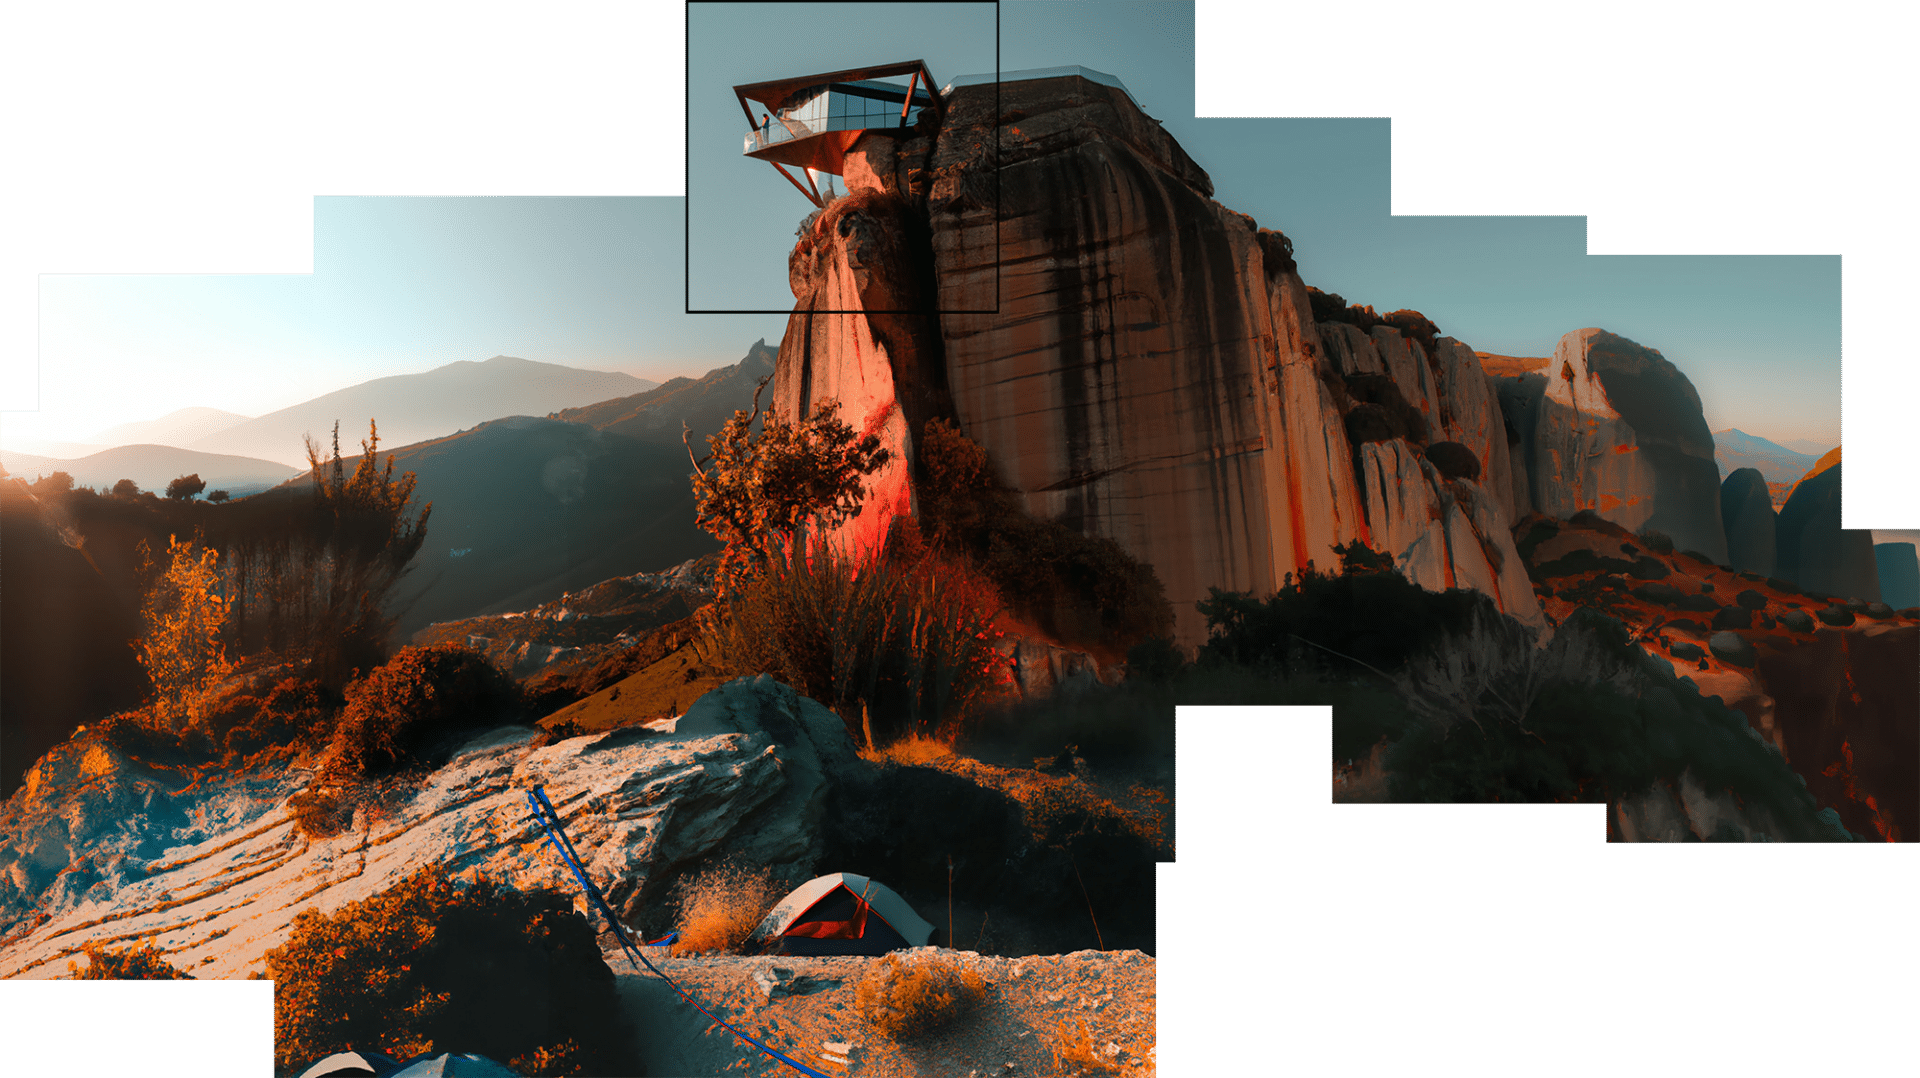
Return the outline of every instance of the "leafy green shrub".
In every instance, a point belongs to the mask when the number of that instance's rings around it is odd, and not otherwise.
[[[1465,631],[1477,614],[1499,617],[1489,596],[1468,590],[1426,591],[1397,573],[1364,566],[1373,564],[1347,555],[1340,574],[1329,576],[1310,567],[1297,581],[1290,576],[1282,590],[1263,600],[1247,594],[1210,589],[1210,597],[1196,604],[1209,625],[1209,640],[1203,648],[1203,658],[1240,664],[1316,662],[1347,663],[1346,672],[1369,668],[1377,672],[1394,670],[1446,633]]]
[[[344,691],[345,706],[331,744],[333,770],[366,775],[438,761],[453,740],[509,722],[519,717],[520,698],[517,685],[477,652],[460,645],[444,644],[407,648]]]
[[[832,552],[805,558],[776,558],[767,563],[762,577],[709,608],[707,631],[698,645],[701,663],[732,676],[768,673],[839,713],[857,738],[863,736],[862,718],[872,721],[876,740],[889,740],[964,721],[997,687],[1005,660],[993,647],[998,598],[991,586],[965,566],[934,558],[907,569],[884,557],[862,566]]]
[[[1171,637],[1153,636],[1133,647],[1127,652],[1126,665],[1128,677],[1157,681],[1163,681],[1179,673],[1186,666],[1186,659]]]
[[[86,944],[81,950],[90,962],[84,969],[71,959],[67,964],[71,979],[82,980],[105,979],[131,979],[186,980],[195,978],[169,964],[150,942],[140,947],[113,952],[106,951],[103,944]]]
[[[890,954],[870,964],[855,987],[855,1005],[862,1018],[880,1034],[894,1040],[911,1039],[941,1030],[975,1007],[985,998],[987,985],[977,972],[953,962],[929,957],[909,960]]]
[[[292,1069],[348,1048],[373,1048],[401,1058],[424,1052],[478,1053],[542,1074],[639,1073],[615,994],[613,973],[600,955],[593,928],[571,908],[569,896],[556,890],[517,891],[482,880],[463,888],[436,865],[330,915],[308,910],[297,917],[289,940],[266,955],[267,976],[275,981],[276,1066]]]

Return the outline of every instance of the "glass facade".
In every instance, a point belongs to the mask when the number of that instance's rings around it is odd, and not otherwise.
[[[779,143],[832,131],[857,130],[901,126],[901,110],[907,99],[906,87],[880,82],[850,82],[808,88],[792,96],[783,107],[763,120],[761,126],[746,137],[744,152],[751,153]],[[905,123],[908,127],[917,123],[930,98],[924,89],[915,89],[915,103],[907,112]]]

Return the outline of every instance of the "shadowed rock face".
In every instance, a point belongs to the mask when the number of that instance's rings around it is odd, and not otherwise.
[[[1122,91],[1070,76],[1000,86],[968,87],[955,89],[920,187],[877,182],[827,209],[790,263],[798,303],[782,345],[776,406],[791,416],[826,395],[841,399],[848,422],[881,435],[900,463],[873,478],[863,516],[848,527],[865,547],[879,544],[891,517],[911,511],[911,439],[928,417],[950,414],[980,444],[1029,512],[1114,541],[1154,569],[1176,614],[1176,638],[1196,645],[1206,634],[1194,604],[1213,587],[1267,594],[1309,567],[1337,569],[1334,546],[1358,540],[1393,555],[1403,571],[1427,587],[1487,587],[1505,611],[1542,625],[1537,601],[1512,551],[1513,487],[1508,425],[1474,353],[1413,311],[1357,324],[1317,322],[1285,238],[1212,201],[1209,178]],[[932,320],[877,312],[916,303],[940,311]],[[1420,457],[1431,443],[1449,443],[1438,468]],[[930,267],[926,292],[913,288]]]
[[[1649,527],[1670,535],[1679,548],[1701,551],[1718,562],[1726,561],[1726,539],[1720,516],[1719,477],[1698,394],[1687,378],[1657,352],[1596,328],[1565,334],[1543,372],[1502,384],[1501,398],[1520,433],[1529,498],[1535,510],[1564,518],[1588,509],[1634,532]]]
[[[1778,574],[1816,593],[1873,602],[1882,598],[1871,531],[1841,529],[1841,465],[1837,448],[1799,482],[1777,517]]]
[[[1874,550],[1883,600],[1896,610],[1920,606],[1920,558],[1916,558],[1916,548],[1914,543],[1886,543],[1875,545]]]
[[[821,400],[838,400],[841,418],[859,434],[877,434],[892,459],[868,479],[861,513],[830,538],[863,553],[879,549],[892,518],[912,514],[913,435],[929,418],[952,414],[933,320],[924,222],[900,195],[872,189],[856,192],[833,202],[796,246],[788,267],[797,302],[780,350],[770,406],[789,419],[807,415]]]
[[[1732,472],[1721,486],[1721,513],[1727,536],[1729,564],[1739,569],[1767,576],[1776,576],[1776,520],[1765,478],[1761,472],[1753,468],[1741,468]]]

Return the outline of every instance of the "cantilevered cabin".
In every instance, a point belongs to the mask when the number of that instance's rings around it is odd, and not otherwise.
[[[873,130],[906,130],[918,128],[924,116],[937,125],[943,112],[941,97],[933,90],[931,74],[923,60],[796,77],[733,87],[752,128],[745,139],[745,156],[769,162],[817,206],[824,204],[811,176],[803,172],[805,183],[786,170],[788,165],[818,173],[843,175],[845,154],[862,135]],[[879,79],[909,74],[906,86]]]

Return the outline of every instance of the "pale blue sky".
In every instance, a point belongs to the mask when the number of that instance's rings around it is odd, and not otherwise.
[[[1660,350],[1695,381],[1714,429],[1733,427],[1766,437],[1839,443],[1840,274],[1838,257],[1587,257],[1584,217],[1389,217],[1389,121],[1385,119],[1194,119],[1193,12],[1189,3],[1035,3],[1000,4],[1002,71],[1078,64],[1115,75],[1213,178],[1218,201],[1290,236],[1306,283],[1380,309],[1414,308],[1477,350],[1518,355],[1548,355],[1564,332],[1596,325]],[[732,85],[895,60],[925,58],[938,82],[993,68],[990,5],[695,4],[689,8],[690,303],[694,309],[791,308],[785,255],[810,204],[769,166],[741,155],[742,118]],[[1652,167],[1611,161],[1598,149],[1579,168]]]
[[[743,126],[732,84],[878,61],[925,58],[939,81],[993,68],[993,5],[697,5],[689,8],[691,200],[599,198],[318,198],[313,202],[314,276],[47,276],[41,281],[40,412],[8,415],[6,438],[81,440],[97,430],[196,404],[256,415],[370,378],[503,354],[660,380],[735,361],[755,338],[779,339],[782,315],[686,315],[682,307],[788,307],[785,261],[796,223],[811,207],[768,167],[740,156]],[[1411,306],[1478,350],[1544,355],[1565,331],[1597,325],[1664,351],[1701,389],[1710,425],[1781,439],[1839,440],[1839,258],[1586,257],[1583,217],[1389,218],[1388,119],[1194,119],[1192,8],[1182,3],[1072,4],[1001,4],[1004,70],[1078,63],[1114,74],[1213,177],[1219,201],[1291,236],[1305,280],[1382,311]],[[644,112],[635,133],[672,139],[673,125]],[[1596,152],[1584,168],[1623,167]]]
[[[80,441],[117,423],[152,419],[180,407],[205,406],[255,416],[369,379],[503,354],[586,369],[617,370],[656,381],[736,362],[759,335],[778,341],[785,320],[772,316],[713,319],[685,315],[681,295],[684,214],[680,199],[561,197],[434,198],[324,197],[315,199],[313,275],[50,275],[41,280],[42,414],[8,416],[8,438]]]

